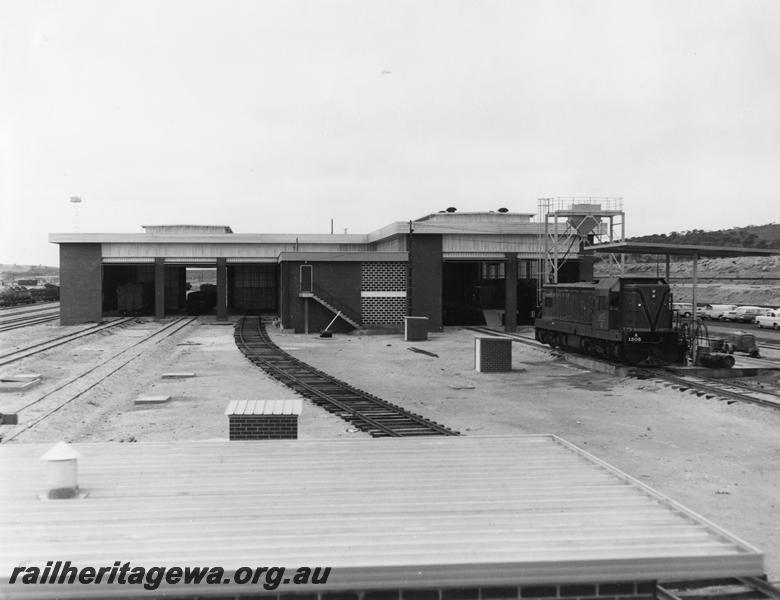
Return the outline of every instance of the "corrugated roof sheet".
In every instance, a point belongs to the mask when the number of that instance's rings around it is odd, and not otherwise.
[[[302,411],[302,401],[300,398],[297,399],[261,400],[231,400],[225,410],[225,415],[300,415]]]
[[[48,447],[36,444],[0,446],[0,540],[0,575],[5,579],[19,562],[42,566],[49,560],[69,560],[79,565],[110,566],[116,559],[138,565],[210,565],[232,570],[242,566],[329,566],[333,569],[326,585],[309,588],[316,590],[403,588],[686,578],[762,574],[762,556],[757,550],[613,468],[552,435],[502,437],[438,437],[351,440],[100,444],[80,444],[79,483],[85,499],[42,501],[36,497],[46,489],[45,464],[38,458]],[[107,592],[102,585],[52,587],[51,595],[84,597]],[[40,587],[14,585],[1,591],[40,596]],[[142,587],[125,585],[111,590],[112,595],[145,593]],[[253,586],[233,586],[229,594],[257,593]],[[202,594],[228,594],[224,586],[206,586]],[[302,585],[285,591],[306,591]]]

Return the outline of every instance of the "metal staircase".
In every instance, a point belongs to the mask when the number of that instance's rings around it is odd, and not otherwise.
[[[361,327],[360,323],[352,316],[345,312],[345,309],[334,306],[336,300],[320,289],[314,286],[311,291],[300,291],[298,295],[302,298],[312,298],[333,313],[348,323],[353,327],[357,329]]]

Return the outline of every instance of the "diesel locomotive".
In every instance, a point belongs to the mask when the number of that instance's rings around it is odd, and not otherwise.
[[[620,362],[638,365],[656,365],[683,362],[685,343],[673,326],[672,297],[669,286],[663,278],[608,278],[599,281],[549,285],[542,289],[541,315],[535,320],[535,337],[539,342]]]

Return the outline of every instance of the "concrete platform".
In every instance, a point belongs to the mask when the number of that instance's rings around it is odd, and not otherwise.
[[[171,397],[170,395],[146,395],[138,398],[134,401],[134,405],[147,405],[162,404],[166,403],[170,401]]]
[[[40,375],[32,378],[6,378],[0,379],[0,393],[11,393],[24,391],[40,383],[41,381]]]
[[[567,362],[593,371],[620,377],[625,377],[630,376],[636,367],[618,364],[592,357],[570,353],[566,352],[562,356]]]
[[[41,375],[38,373],[17,373],[15,374],[7,375],[0,377],[0,382],[28,382],[34,380],[40,379]]]

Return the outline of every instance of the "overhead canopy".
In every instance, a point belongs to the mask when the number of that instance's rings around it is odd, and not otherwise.
[[[616,242],[611,243],[586,246],[582,252],[602,252],[616,254],[655,254],[679,256],[720,257],[756,257],[780,255],[780,249],[761,249],[700,245],[692,245],[634,242]]]

